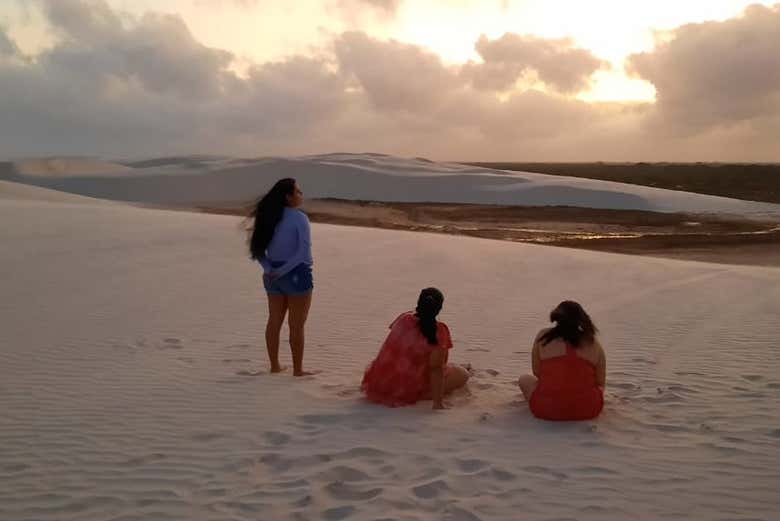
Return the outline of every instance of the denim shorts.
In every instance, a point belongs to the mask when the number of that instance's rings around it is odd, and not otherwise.
[[[267,275],[263,275],[263,284],[268,295],[300,295],[310,293],[313,289],[313,277],[311,265],[303,263],[297,266],[283,276],[272,279]]]

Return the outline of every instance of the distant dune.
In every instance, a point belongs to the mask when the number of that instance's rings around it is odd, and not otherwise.
[[[0,200],[11,201],[39,201],[63,203],[69,203],[112,204],[112,202],[40,187],[13,182],[0,180]]]
[[[731,164],[717,163],[607,163],[601,162],[579,163],[495,163],[469,163],[476,166],[515,171],[527,171],[571,177],[580,177],[692,192],[757,201],[780,203],[780,163]]]
[[[436,162],[419,158],[401,158],[379,154],[357,154],[336,153],[288,158],[264,158],[242,159],[207,156],[172,157],[130,162],[122,164],[90,160],[35,160],[16,163],[12,172],[0,175],[8,180],[99,198],[163,205],[191,206],[249,202],[267,190],[280,177],[297,177],[308,198],[330,198],[395,202],[429,202],[529,206],[569,206],[605,209],[624,209],[666,212],[715,213],[775,219],[780,215],[780,205],[762,203],[599,180],[524,172],[510,172],[460,164]]]
[[[17,175],[35,177],[71,177],[94,176],[111,176],[125,174],[132,172],[132,168],[116,163],[86,158],[41,158],[37,159],[29,159],[13,162],[14,169]]]

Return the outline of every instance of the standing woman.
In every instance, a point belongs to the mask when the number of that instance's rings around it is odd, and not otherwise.
[[[289,312],[288,322],[290,333],[289,339],[292,355],[294,377],[314,374],[303,370],[304,338],[304,327],[312,300],[313,282],[310,225],[307,217],[299,208],[303,202],[303,194],[295,180],[291,178],[285,178],[276,182],[272,189],[258,201],[250,216],[254,221],[249,242],[251,257],[262,265],[264,271],[263,282],[268,298],[269,314],[265,334],[267,348],[272,374],[286,369],[279,364],[278,355],[281,329],[285,316]]]
[[[518,382],[533,414],[540,419],[553,420],[586,420],[598,416],[603,409],[603,394],[606,377],[606,359],[604,351],[596,336],[599,331],[581,305],[573,301],[562,301],[550,314],[550,320],[556,326],[541,330],[535,338],[532,350],[532,375],[523,375]]]

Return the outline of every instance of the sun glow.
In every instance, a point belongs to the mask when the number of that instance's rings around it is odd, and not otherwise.
[[[654,101],[655,90],[651,83],[629,76],[624,69],[624,62],[631,54],[651,50],[655,43],[655,33],[687,23],[726,19],[740,14],[746,6],[757,2],[740,0],[692,0],[684,2],[663,0],[651,3],[626,2],[622,0],[599,0],[591,2],[579,2],[567,0],[537,0],[497,2],[448,2],[444,0],[419,0],[402,4],[392,31],[394,39],[423,46],[436,53],[447,65],[481,60],[473,45],[482,34],[493,40],[507,33],[513,33],[554,39],[569,38],[574,46],[586,49],[609,64],[609,70],[600,70],[593,75],[590,89],[577,94],[577,98],[588,101]],[[773,1],[759,2],[771,6]]]

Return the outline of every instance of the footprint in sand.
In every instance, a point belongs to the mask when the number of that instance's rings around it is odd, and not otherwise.
[[[521,469],[528,473],[550,477],[557,479],[563,480],[568,478],[568,475],[566,473],[555,471],[546,467],[540,466],[526,466]]]
[[[201,442],[207,442],[216,440],[225,437],[227,433],[217,432],[201,432],[190,435],[190,440]]]
[[[373,488],[365,490],[355,485],[341,481],[335,481],[327,484],[324,488],[327,493],[334,499],[342,501],[363,501],[373,499],[383,492],[383,488]]]
[[[489,463],[483,460],[477,459],[456,459],[455,462],[459,469],[463,472],[470,473],[478,471],[483,469],[489,466]]]
[[[322,517],[327,521],[339,521],[345,519],[351,515],[356,511],[355,507],[351,506],[342,506],[340,507],[332,508],[322,511]]]
[[[447,521],[482,521],[482,519],[473,513],[467,510],[463,509],[459,507],[449,507],[445,515],[444,520]]]
[[[249,376],[253,377],[260,376],[266,374],[263,370],[256,370],[244,369],[236,372],[236,375],[241,376]]]
[[[238,343],[240,344],[233,344],[226,346],[225,345],[225,349],[236,349],[240,350],[247,349],[251,347],[250,344],[242,343]]]
[[[364,482],[370,480],[371,478],[368,474],[358,469],[352,467],[341,465],[336,465],[316,475],[317,479],[324,481],[341,482]]]
[[[304,423],[308,424],[317,425],[333,425],[337,424],[341,422],[345,419],[345,415],[337,414],[310,414],[306,415],[301,415],[298,419]]]
[[[424,499],[432,499],[444,494],[447,494],[452,491],[444,480],[438,479],[425,484],[416,486],[412,488],[412,492],[417,498]]]
[[[285,433],[280,432],[276,431],[268,431],[263,434],[263,436],[268,443],[275,446],[279,446],[283,445],[287,443],[291,440],[291,436]]]
[[[158,345],[158,349],[182,349],[183,347],[182,342],[179,338],[169,337],[163,339],[162,344]]]

